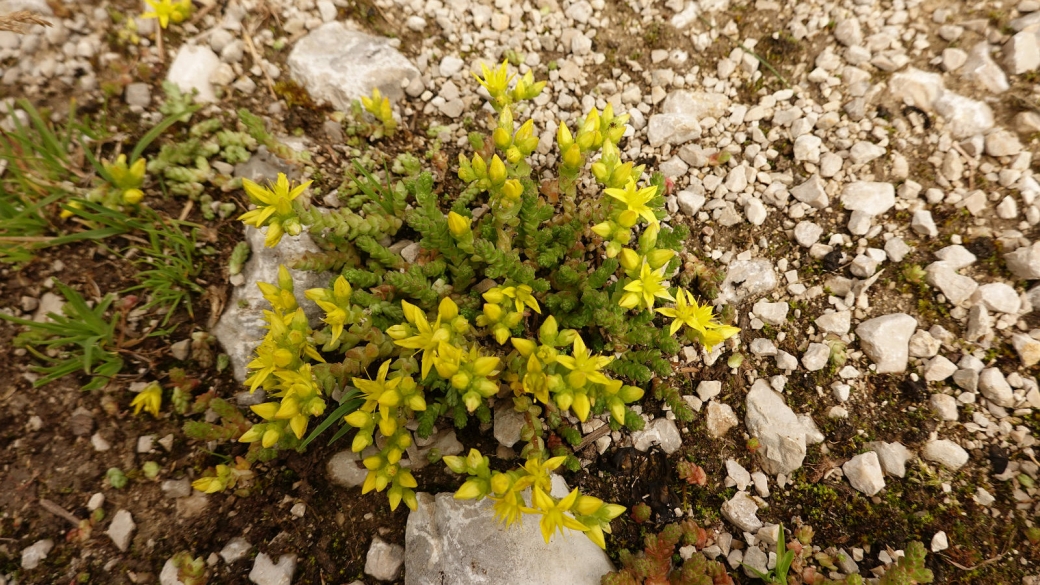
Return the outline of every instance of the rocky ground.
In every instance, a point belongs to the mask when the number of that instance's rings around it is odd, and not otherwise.
[[[231,219],[207,221],[221,262],[238,241],[249,241],[255,253],[241,274],[232,276],[215,261],[203,278],[218,291],[129,377],[98,392],[80,392],[75,378],[32,389],[31,356],[9,345],[19,328],[0,324],[4,355],[0,388],[0,583],[180,583],[171,557],[182,550],[204,560],[212,582],[272,584],[401,581],[408,583],[598,583],[622,547],[640,548],[642,532],[684,516],[710,528],[703,553],[726,562],[740,581],[753,581],[741,564],[772,569],[778,526],[812,525],[824,575],[877,577],[913,539],[924,541],[937,583],[1040,583],[1036,442],[1040,404],[1040,183],[1033,177],[1040,123],[1040,2],[683,0],[475,1],[246,0],[197,4],[194,17],[165,31],[162,55],[153,39],[155,25],[134,2],[76,3],[0,0],[0,14],[32,9],[51,24],[0,34],[0,95],[67,115],[71,95],[82,109],[134,138],[158,119],[164,79],[196,94],[206,116],[245,107],[268,120],[286,144],[312,153],[307,176],[341,176],[351,154],[336,115],[375,86],[391,97],[418,149],[440,141],[452,165],[489,110],[470,73],[503,59],[549,83],[531,112],[541,138],[533,167],[553,168],[555,129],[608,104],[631,115],[622,155],[664,173],[672,182],[668,221],[691,226],[686,253],[725,274],[716,303],[734,307],[742,333],[711,354],[687,347],[675,360],[694,422],[681,423],[651,398],[644,403],[645,431],[601,435],[568,482],[629,507],[645,500],[656,514],[648,526],[620,517],[605,556],[580,535],[543,545],[533,522],[508,533],[449,495],[459,481],[432,467],[420,476],[420,511],[389,513],[382,495],[359,496],[364,472],[343,445],[284,455],[264,468],[262,487],[243,497],[194,493],[190,486],[216,446],[184,438],[178,416],[152,420],[128,415],[129,392],[176,364],[221,396],[249,404],[239,382],[258,338],[256,280],[272,282],[276,264],[308,247],[288,237],[273,257]],[[3,271],[0,305],[7,314],[40,319],[55,308],[54,280],[84,284],[84,273],[117,291],[119,256],[87,243],[43,252],[28,267]],[[484,451],[510,457],[521,426],[503,409],[488,429],[444,430],[417,448],[449,454],[484,441]],[[232,367],[218,374],[188,347],[193,333],[213,331]],[[240,168],[215,169],[228,176],[271,177],[284,163],[262,152]],[[685,457],[706,469],[707,487],[686,489],[675,479],[674,464]],[[126,488],[115,489],[103,469],[140,469],[147,460],[162,466],[154,481],[134,472]],[[335,206],[334,183],[317,180],[313,199]],[[182,198],[168,205],[170,214],[204,221]],[[100,509],[104,516],[84,534],[81,522]]]

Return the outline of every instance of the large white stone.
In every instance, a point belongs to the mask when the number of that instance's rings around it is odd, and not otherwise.
[[[943,261],[936,261],[927,266],[925,270],[925,279],[928,284],[939,289],[948,300],[956,306],[968,300],[978,287],[977,283],[969,277],[958,274],[950,265]]]
[[[169,68],[166,79],[176,85],[183,92],[198,91],[195,100],[199,102],[216,102],[217,98],[210,79],[220,65],[220,58],[208,47],[198,45],[182,44]]]
[[[922,457],[927,460],[938,463],[952,470],[958,470],[968,462],[969,456],[965,450],[953,441],[942,439],[927,442],[921,453]]]
[[[723,436],[731,429],[740,422],[733,410],[729,405],[712,400],[708,402],[706,416],[706,429],[709,435],[714,438],[719,438]]]
[[[674,421],[666,418],[657,418],[650,422],[643,430],[632,432],[632,439],[634,448],[640,451],[646,451],[653,445],[658,445],[667,454],[671,454],[678,450],[682,444],[681,436]]]
[[[21,552],[21,567],[26,570],[32,570],[37,568],[40,562],[46,558],[55,545],[52,539],[42,539],[25,548]]]
[[[235,288],[218,323],[212,330],[229,356],[233,374],[237,380],[244,381],[247,375],[246,365],[253,359],[253,352],[267,333],[263,310],[270,310],[270,305],[263,297],[256,282],[277,283],[278,265],[290,266],[307,253],[321,251],[305,232],[299,237],[284,236],[278,245],[273,248],[264,247],[264,232],[251,226],[245,226],[245,237],[252,250],[252,254],[243,269],[244,285]],[[317,324],[322,314],[320,308],[304,297],[304,291],[311,288],[324,288],[332,283],[332,274],[289,269],[294,281],[294,292],[298,303],[305,311],[312,324]]]
[[[364,572],[368,575],[380,581],[393,581],[399,576],[404,560],[405,553],[404,548],[399,545],[387,543],[377,536],[373,539],[366,557]]]
[[[1004,258],[1008,268],[1016,277],[1028,280],[1035,280],[1040,279],[1040,241],[1036,241],[1030,246],[1025,246],[1004,255]]]
[[[747,260],[736,260],[730,263],[726,276],[720,288],[721,298],[730,302],[743,300],[744,298],[757,296],[773,290],[779,284],[772,262],[764,258],[755,258]]]
[[[841,201],[845,209],[852,211],[860,211],[871,216],[877,216],[884,213],[893,207],[895,203],[895,189],[890,183],[858,181],[847,185],[842,192]]]
[[[943,80],[940,74],[927,72],[911,67],[905,71],[893,74],[888,85],[890,93],[894,99],[903,103],[914,106],[926,111],[931,111],[937,101],[944,92]]]
[[[886,474],[902,478],[905,476],[905,468],[907,461],[913,457],[913,453],[899,442],[890,443],[884,442],[868,442],[865,447],[872,450],[876,453],[882,469]]]
[[[990,368],[983,369],[979,374],[978,387],[979,391],[989,400],[995,404],[1002,407],[1013,407],[1015,403],[1013,391],[1003,374],[998,368]]]
[[[853,457],[842,466],[842,470],[851,483],[852,487],[868,496],[873,496],[885,487],[884,474],[876,452],[871,451]]]
[[[752,498],[742,491],[738,491],[731,499],[723,503],[721,510],[722,515],[730,522],[745,532],[749,532],[754,533],[763,527],[763,523],[757,516],[758,506]]]
[[[276,564],[266,553],[259,553],[254,560],[254,564],[248,576],[249,580],[258,585],[291,585],[296,566],[296,554],[289,554],[280,556]]]
[[[678,145],[701,137],[702,129],[698,120],[694,117],[681,114],[656,114],[649,117],[647,132],[647,137],[652,147],[656,147],[665,144]]]
[[[403,55],[389,44],[389,39],[370,35],[350,28],[342,22],[329,22],[310,32],[296,43],[287,60],[291,76],[305,87],[313,98],[330,102],[339,111],[350,111],[352,101],[372,92],[376,87],[393,101],[403,96],[402,83],[420,76],[418,69]]]
[[[551,585],[562,583],[577,585],[599,585],[602,576],[613,569],[605,553],[582,533],[567,530],[565,534],[556,533],[549,543],[545,543],[540,533],[538,519],[532,517],[507,528],[494,518],[493,503],[487,499],[481,501],[455,500],[452,493],[432,494],[418,493],[418,509],[409,514],[406,528],[405,585],[425,585],[435,583],[455,583],[471,585],[495,585],[506,583],[521,585]],[[554,496],[567,490],[554,490]]]
[[[865,354],[875,362],[877,373],[893,373],[905,371],[908,359],[908,349],[909,339],[917,328],[917,320],[903,312],[879,317],[862,322],[856,329],[856,335]]]
[[[116,512],[109,527],[106,532],[118,549],[122,552],[126,552],[130,544],[132,533],[137,528],[129,511],[121,509]]]
[[[771,389],[766,380],[760,379],[753,384],[746,398],[746,424],[750,435],[757,438],[761,444],[758,452],[763,470],[771,474],[789,474],[800,467],[806,453],[806,445],[818,438],[814,434],[815,429],[809,429],[785,402],[783,396]]]
[[[978,101],[947,91],[942,93],[935,103],[935,110],[946,120],[946,130],[957,139],[961,139],[984,133],[995,125],[993,112],[988,104]]]

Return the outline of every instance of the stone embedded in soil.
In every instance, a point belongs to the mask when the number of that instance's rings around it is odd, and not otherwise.
[[[727,475],[734,483],[738,490],[743,491],[750,485],[752,480],[749,472],[734,459],[730,458],[725,461],[725,465],[727,470]]]
[[[194,99],[198,102],[217,102],[216,94],[210,79],[220,64],[220,59],[210,48],[198,45],[184,44],[178,51],[169,68],[166,79],[174,84],[183,92],[189,93],[193,90],[198,92]]]
[[[756,546],[750,546],[743,555],[742,562],[745,575],[749,577],[757,577],[755,570],[765,574],[768,570],[767,566],[769,558],[763,551]]]
[[[429,583],[465,583],[471,585],[495,585],[503,583],[566,583],[570,585],[599,585],[602,576],[613,569],[605,553],[581,533],[570,531],[557,535],[547,544],[541,536],[538,522],[526,521],[507,528],[495,519],[491,501],[455,500],[451,493],[432,494],[418,493],[418,509],[409,514],[405,538],[405,585],[423,585]],[[559,476],[554,476],[553,496],[562,497],[569,491]]]
[[[188,497],[192,494],[191,482],[187,477],[179,480],[164,480],[161,485],[161,489],[168,498],[183,498]]]
[[[946,91],[935,101],[935,109],[947,121],[946,130],[950,132],[955,139],[962,139],[984,133],[993,127],[995,123],[993,111],[988,104]]]
[[[242,537],[235,537],[230,540],[221,550],[219,554],[225,563],[231,564],[246,557],[253,546]]]
[[[1035,280],[1040,279],[1040,241],[1036,241],[1030,246],[1025,246],[1004,255],[1004,259],[1007,265],[1008,270],[1018,278],[1028,280]]]
[[[893,186],[888,183],[860,181],[846,185],[842,193],[841,201],[845,209],[852,211],[859,211],[871,216],[881,215],[893,207],[895,203],[895,191]]]
[[[399,576],[405,559],[405,549],[399,545],[387,543],[377,536],[373,538],[366,557],[364,572],[379,581],[393,581]]]
[[[500,444],[506,447],[511,447],[521,439],[521,431],[526,421],[525,415],[511,408],[495,408],[493,434]]]
[[[771,474],[789,474],[800,467],[805,456],[807,443],[814,442],[816,430],[808,428],[805,423],[786,405],[783,396],[771,389],[765,380],[759,379],[753,385],[746,398],[746,423],[749,434],[760,441],[759,460],[764,471]]]
[[[876,452],[871,451],[853,457],[842,466],[842,471],[849,480],[852,487],[868,496],[873,496],[885,487],[884,474]]]
[[[954,421],[958,420],[958,407],[957,400],[952,396],[944,394],[933,394],[930,399],[930,405],[932,409],[942,420],[949,421]]]
[[[739,420],[731,407],[727,404],[714,401],[708,402],[706,418],[706,429],[709,435],[714,438],[720,438],[739,423]]]
[[[262,231],[250,226],[245,226],[245,238],[253,251],[242,272],[246,285],[235,288],[218,323],[211,331],[218,339],[229,357],[234,376],[239,382],[244,381],[247,375],[246,365],[253,359],[253,353],[267,332],[263,311],[270,310],[270,305],[263,297],[256,282],[277,283],[279,265],[290,266],[306,253],[321,251],[306,233],[298,237],[285,236],[275,248],[264,247],[264,235]],[[322,315],[320,308],[304,299],[304,291],[311,288],[325,288],[332,280],[331,274],[289,269],[294,281],[294,288],[298,303],[305,311],[312,324],[318,323]]]
[[[881,467],[885,474],[901,478],[905,476],[906,468],[905,470],[906,462],[913,458],[914,453],[898,442],[889,443],[888,442],[869,442],[865,444],[865,448],[870,449],[876,453]]]
[[[723,503],[721,509],[721,513],[726,520],[735,525],[743,531],[754,533],[763,526],[763,522],[757,517],[758,507],[757,503],[743,491],[738,491],[731,499]]]
[[[351,488],[361,486],[364,482],[367,475],[367,469],[362,466],[360,460],[359,455],[351,450],[347,449],[334,454],[329,460],[327,467],[327,472],[331,481],[336,484],[345,487]]]
[[[921,457],[929,461],[935,462],[955,471],[964,466],[969,461],[969,455],[965,450],[953,441],[943,439],[929,441],[925,446],[921,452]]]
[[[817,318],[814,322],[820,330],[827,333],[832,333],[841,336],[849,332],[851,325],[851,311],[836,311],[838,312],[826,313]]]
[[[134,521],[130,512],[122,509],[116,512],[106,533],[121,552],[126,552],[129,546],[132,534],[136,527]]]
[[[664,418],[658,418],[651,421],[642,431],[633,431],[631,435],[634,448],[640,451],[647,451],[652,445],[657,444],[667,454],[671,454],[678,450],[682,444],[681,436],[674,421]]]
[[[933,537],[931,541],[930,548],[933,553],[936,553],[947,549],[949,546],[947,535],[944,531],[938,531]]]
[[[303,86],[314,99],[327,101],[339,111],[349,112],[352,101],[371,94],[374,87],[393,101],[403,97],[402,83],[420,76],[419,71],[409,60],[390,44],[388,39],[349,29],[343,22],[330,22],[310,32],[296,43],[288,57],[287,62],[292,77]]]
[[[248,576],[249,580],[258,585],[291,585],[296,566],[296,554],[281,555],[276,564],[266,553],[259,553],[255,559],[254,564]]]
[[[1015,402],[1013,391],[1003,374],[998,368],[986,368],[979,373],[978,390],[989,400],[999,406],[1007,408],[1014,406]]]
[[[55,545],[52,539],[44,539],[38,541],[22,550],[21,555],[21,567],[26,570],[32,570],[37,568],[40,562],[46,558]]]
[[[730,263],[726,276],[720,288],[720,298],[732,302],[742,300],[748,297],[755,297],[771,291],[777,287],[778,282],[774,266],[767,258],[756,258],[745,260],[735,260]]]
[[[938,288],[951,303],[958,305],[968,300],[977,289],[978,285],[972,278],[958,274],[953,266],[944,261],[937,261],[928,265],[925,270],[925,280],[931,286]]]
[[[1040,341],[1022,333],[1017,333],[1012,335],[1011,341],[1013,346],[1020,358],[1022,365],[1026,367],[1031,367],[1040,362]]]
[[[909,339],[915,331],[917,326],[917,320],[904,313],[896,313],[879,317],[862,322],[856,329],[856,334],[859,339],[861,350],[876,363],[876,373],[896,373],[905,371],[908,360],[908,349]]]
[[[809,371],[818,371],[824,368],[829,360],[830,354],[830,347],[821,343],[810,343],[802,357],[801,361],[803,366]]]
[[[980,285],[972,296],[973,301],[982,303],[989,309],[998,312],[1010,314],[1017,314],[1021,307],[1021,300],[1015,289],[1006,283],[998,282]]]

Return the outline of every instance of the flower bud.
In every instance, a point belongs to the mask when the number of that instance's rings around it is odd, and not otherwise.
[[[619,260],[623,268],[628,272],[638,271],[642,263],[642,258],[633,250],[629,248],[624,248],[620,251]]]
[[[501,189],[503,196],[510,200],[514,201],[519,199],[523,192],[523,186],[517,179],[511,179],[504,184]]]
[[[647,251],[655,248],[660,230],[660,223],[650,223],[644,230],[639,239],[639,246],[641,250]]]
[[[128,189],[122,193],[122,199],[124,203],[131,205],[135,205],[139,203],[143,200],[144,194],[140,189],[133,188],[135,189]]]
[[[592,232],[602,238],[607,239],[613,234],[615,226],[611,222],[607,221],[595,225],[591,228]]]
[[[476,178],[481,179],[487,177],[487,165],[483,158],[478,154],[474,153],[471,165]]]
[[[474,499],[481,496],[483,491],[480,487],[478,481],[473,479],[467,481],[458,489],[454,495],[454,499]]]
[[[464,394],[462,398],[468,412],[471,413],[475,411],[479,407],[482,402],[482,398],[478,393],[471,391]]]
[[[507,150],[512,144],[512,139],[508,131],[501,126],[500,126],[493,131],[493,140],[496,147],[501,150]]]
[[[654,249],[647,256],[647,261],[651,269],[656,270],[664,266],[674,257],[675,253],[673,250],[667,249]]]
[[[564,152],[562,159],[565,166],[571,169],[576,169],[581,166],[583,157],[581,148],[576,144],[572,144]]]
[[[518,338],[512,338],[510,341],[514,347],[521,355],[526,357],[531,355],[536,350],[537,346],[535,342],[528,339]]]
[[[507,170],[502,160],[496,155],[494,155],[488,169],[488,178],[493,185],[498,186],[502,185],[506,181],[507,175]]]
[[[557,142],[561,153],[567,152],[573,144],[573,137],[565,122],[561,122],[557,131]]]

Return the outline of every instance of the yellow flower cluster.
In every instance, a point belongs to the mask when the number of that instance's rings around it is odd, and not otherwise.
[[[255,473],[250,470],[250,464],[245,458],[237,457],[235,465],[218,464],[206,475],[192,482],[192,487],[196,490],[206,493],[212,493],[221,492],[234,487],[243,485],[253,479]]]
[[[323,414],[326,406],[320,386],[315,379],[308,359],[317,362],[325,362],[314,346],[311,337],[312,332],[303,309],[297,306],[292,278],[285,266],[279,266],[278,284],[257,283],[265,298],[272,306],[272,311],[264,311],[268,332],[256,351],[256,358],[247,365],[252,373],[246,381],[252,392],[263,387],[267,394],[281,399],[249,407],[266,422],[254,425],[240,437],[239,441],[249,443],[261,440],[262,447],[269,448],[290,437],[301,440],[305,434],[310,417]],[[312,296],[320,296],[319,292],[309,291]],[[342,290],[345,282],[335,284]]]
[[[301,234],[302,226],[292,203],[309,187],[312,181],[307,181],[293,188],[284,173],[279,173],[276,182],[265,188],[248,179],[242,179],[243,187],[250,199],[257,207],[241,215],[238,219],[257,228],[268,227],[265,239],[265,247],[274,247],[285,233],[294,236]]]
[[[154,18],[158,20],[161,28],[166,29],[171,22],[178,24],[190,17],[194,10],[191,0],[144,0],[153,9],[140,15],[146,19]]]
[[[482,295],[486,302],[483,306],[483,312],[476,320],[476,324],[481,327],[490,328],[493,335],[499,344],[505,344],[511,336],[511,330],[519,325],[523,317],[524,310],[528,307],[540,314],[540,307],[533,294],[532,287],[525,285],[504,287],[495,287],[489,290]]]
[[[680,289],[676,295],[674,307],[668,308],[658,308],[657,312],[673,319],[669,333],[673,335],[685,324],[690,334],[703,345],[710,352],[718,344],[740,332],[739,328],[721,324],[714,320],[712,307],[705,305],[699,305],[693,295],[685,289]]]
[[[389,487],[388,496],[392,511],[403,501],[412,510],[416,509],[417,504],[414,489],[418,484],[408,470],[401,467],[399,463],[405,451],[412,443],[411,433],[403,426],[416,412],[426,410],[426,404],[422,389],[413,378],[398,371],[388,378],[392,361],[386,359],[380,367],[374,381],[353,377],[353,383],[361,392],[365,401],[359,409],[344,418],[347,424],[358,429],[352,444],[352,451],[360,453],[373,444],[376,427],[385,439],[379,452],[363,458],[363,465],[369,470],[361,490],[363,494],[373,490],[380,492]]]
[[[521,101],[533,99],[539,95],[546,85],[546,81],[534,82],[533,73],[529,71],[518,79],[511,91],[509,86],[515,76],[509,75],[507,61],[503,61],[501,65],[493,69],[488,68],[485,64],[481,63],[482,76],[473,75],[488,93],[491,98],[491,104],[496,111],[500,111],[510,105]]]
[[[455,499],[478,499],[489,496],[495,503],[494,508],[497,517],[508,526],[521,520],[523,514],[541,515],[540,529],[546,543],[558,529],[562,533],[564,528],[580,531],[601,548],[605,548],[604,533],[610,533],[610,522],[626,510],[623,506],[606,503],[597,498],[581,494],[577,488],[561,499],[551,496],[551,473],[565,462],[566,457],[558,456],[544,461],[537,457],[529,458],[523,466],[507,472],[492,472],[489,467],[489,459],[473,448],[466,457],[454,456],[444,457],[444,462],[453,472],[470,476],[455,493]],[[530,489],[531,506],[525,501],[524,491]]]
[[[581,421],[587,421],[592,407],[602,400],[617,423],[624,423],[625,404],[639,400],[643,395],[643,390],[634,386],[623,385],[622,381],[609,378],[602,371],[614,358],[593,355],[575,330],[567,329],[559,332],[555,318],[549,315],[539,329],[538,342],[529,339],[515,338],[510,340],[521,358],[510,365],[518,381],[514,386],[514,391],[530,394],[544,404],[554,404],[563,411],[569,410]],[[571,355],[561,354],[560,349],[571,345]]]
[[[374,139],[383,136],[391,136],[396,130],[397,126],[397,122],[394,118],[392,108],[389,99],[381,93],[378,88],[374,88],[370,97],[366,96],[362,96],[360,100],[364,110],[373,115],[382,126],[382,130],[378,136],[373,136]]]

